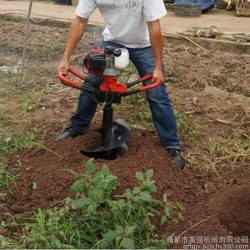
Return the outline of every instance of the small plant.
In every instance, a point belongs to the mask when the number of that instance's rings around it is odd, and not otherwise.
[[[182,219],[183,207],[179,204],[170,202],[165,194],[162,201],[156,200],[151,196],[156,191],[156,187],[152,179],[153,175],[153,171],[149,170],[144,173],[140,172],[135,173],[138,181],[138,185],[132,189],[127,189],[123,195],[113,196],[113,192],[119,184],[118,178],[111,173],[106,165],[98,172],[96,166],[93,162],[93,160],[89,160],[86,165],[86,170],[81,174],[77,174],[77,181],[72,185],[72,190],[75,194],[75,198],[67,198],[63,207],[50,209],[45,212],[39,209],[31,219],[31,223],[25,225],[28,235],[23,237],[23,246],[26,248],[74,248],[119,249],[124,248],[128,249],[153,247],[156,248],[166,248],[164,238],[156,235],[154,231],[155,227],[152,221],[159,219],[163,224],[168,220]],[[163,212],[158,209],[161,207]],[[177,218],[172,217],[177,215]]]
[[[34,146],[35,144],[35,136],[34,132],[20,132],[17,134],[7,134],[1,135],[0,133],[0,159],[3,158],[4,158],[8,155],[15,152],[15,151],[26,148],[30,148]]]
[[[6,166],[5,168],[4,164],[0,164],[0,188],[4,188],[9,187],[15,183],[15,175],[12,174],[6,171]]]
[[[36,98],[34,92],[30,92],[22,96],[21,97],[21,108],[24,113],[26,113],[33,110],[35,108],[36,102]]]
[[[199,134],[197,130],[193,129],[194,130],[190,130],[188,133],[188,138],[192,141],[194,141],[198,138]]]

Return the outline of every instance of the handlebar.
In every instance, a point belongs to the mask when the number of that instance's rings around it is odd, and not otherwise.
[[[83,86],[83,84],[75,81],[67,77],[65,73],[61,72],[60,73],[58,77],[61,82],[62,83],[66,85],[77,89],[82,90]],[[70,68],[69,71],[69,73],[71,73],[77,77],[83,80],[85,80],[85,79],[84,75],[81,74],[75,70]]]
[[[153,76],[154,75],[150,74],[148,75],[128,84],[121,84],[116,82],[116,78],[114,84],[116,86],[106,86],[107,91],[111,91],[117,93],[119,93],[125,96],[128,95],[139,92],[147,91],[151,89],[155,88],[160,85],[162,81],[160,79],[156,79],[155,81],[150,84],[146,86],[142,86],[142,87],[131,90],[129,90],[130,87],[139,83],[143,82],[147,80],[152,79]],[[61,72],[58,77],[62,84],[66,85],[79,90],[83,90],[84,89],[84,85],[82,82],[78,82],[73,80],[69,78],[62,72]],[[68,71],[76,77],[82,80],[88,81],[88,79],[82,74],[71,68]],[[121,87],[121,86],[124,88],[117,88],[118,86]],[[110,79],[114,79],[114,77],[110,77]],[[106,84],[107,80],[106,82],[105,80],[103,84]],[[106,92],[101,89],[100,91]],[[105,78],[108,79],[108,77]]]

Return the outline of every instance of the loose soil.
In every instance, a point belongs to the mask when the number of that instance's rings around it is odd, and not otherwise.
[[[137,110],[116,107],[114,116],[128,121],[132,129],[132,134],[128,142],[130,151],[123,157],[112,161],[98,159],[94,161],[100,169],[105,163],[119,179],[121,184],[115,193],[120,194],[137,184],[135,176],[136,171],[145,171],[150,168],[154,170],[154,178],[157,188],[156,199],[167,193],[170,200],[179,202],[185,209],[183,221],[172,222],[156,228],[159,233],[168,235],[173,234],[181,236],[207,236],[211,237],[230,236],[237,237],[250,236],[250,162],[249,155],[217,158],[208,150],[212,142],[219,142],[219,138],[223,135],[229,138],[237,131],[240,139],[246,141],[249,153],[249,146],[250,62],[250,55],[229,53],[171,44],[166,39],[164,47],[164,59],[167,86],[174,108],[189,116],[179,129],[183,153],[188,163],[184,171],[177,171],[171,165],[170,160],[154,129],[139,126],[129,115]],[[24,122],[30,122],[32,127],[38,130],[44,135],[45,147],[41,149],[36,147],[22,150],[5,159],[9,171],[15,173],[18,177],[3,205],[2,212],[8,212],[15,215],[35,211],[39,208],[46,208],[55,206],[71,194],[70,188],[76,178],[68,169],[78,173],[83,172],[87,158],[81,154],[80,150],[92,147],[100,142],[100,135],[93,131],[86,135],[62,142],[55,142],[55,138],[69,123],[69,119],[75,110],[79,91],[61,85],[56,78],[56,68],[60,60],[67,35],[67,29],[45,26],[31,25],[29,33],[27,71],[32,77],[21,85],[16,93],[1,94],[1,103],[7,115],[13,115],[20,105],[19,96],[34,89],[42,89],[37,97],[35,108],[23,114],[10,130],[17,132]],[[0,21],[0,39],[1,69],[6,68],[20,67],[24,30],[24,23]],[[72,62],[73,67],[81,69],[83,55],[93,47],[101,36],[98,32],[87,32],[84,38],[76,48]],[[1,89],[18,84],[18,82],[8,82],[11,73],[1,73]],[[98,128],[102,120],[102,108],[100,105],[90,128]],[[31,183],[36,183],[38,187],[32,191],[29,187]],[[183,242],[172,247],[183,247]],[[6,128],[1,126],[1,136]],[[197,135],[192,137],[192,132],[197,131]]]

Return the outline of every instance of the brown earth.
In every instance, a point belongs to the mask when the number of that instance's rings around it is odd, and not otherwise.
[[[213,141],[216,145],[222,135],[230,139],[237,132],[241,140],[246,142],[249,151],[249,97],[250,55],[203,50],[199,48],[170,44],[166,42],[164,48],[164,60],[166,67],[166,80],[174,108],[189,116],[179,128],[183,153],[188,162],[187,168],[183,171],[177,171],[171,166],[169,157],[159,141],[157,134],[152,128],[140,126],[130,117],[132,113],[137,111],[130,107],[115,109],[115,116],[127,120],[133,130],[129,142],[129,152],[122,158],[111,161],[98,159],[94,161],[100,169],[106,163],[114,175],[118,175],[121,185],[115,192],[122,193],[126,189],[136,185],[135,172],[144,171],[150,168],[154,170],[154,177],[157,188],[156,199],[167,193],[170,200],[177,201],[185,207],[184,221],[157,227],[160,233],[169,235],[173,233],[180,236],[206,236],[210,237],[231,236],[250,236],[250,182],[249,155],[238,155],[216,158],[209,147]],[[66,87],[60,84],[55,77],[56,68],[61,56],[67,33],[67,29],[43,26],[31,25],[30,29],[27,71],[32,77],[23,83],[15,94],[1,95],[0,102],[7,114],[12,115],[17,110],[20,103],[18,96],[33,89],[40,89],[35,108],[21,115],[17,125],[8,129],[15,131],[21,127],[23,122],[28,122],[44,136],[46,147],[21,150],[4,160],[11,172],[17,174],[18,178],[3,206],[3,212],[9,212],[13,214],[20,214],[54,206],[62,201],[71,194],[70,188],[76,177],[66,169],[79,173],[83,171],[88,158],[81,154],[80,150],[92,147],[100,142],[100,135],[94,132],[63,142],[55,142],[55,138],[67,124],[76,106],[78,91]],[[0,42],[1,66],[13,67],[17,65],[21,57],[24,27],[23,23],[0,21]],[[83,55],[93,46],[100,35],[88,32],[77,48],[72,63],[73,67],[80,68]],[[102,119],[102,106],[97,112],[92,125],[93,128],[99,127]],[[7,86],[9,74],[2,73],[1,89]],[[31,183],[36,183],[38,187],[32,191],[29,187]],[[183,241],[173,247],[185,245]],[[198,131],[196,136],[192,136],[192,131]],[[6,131],[1,126],[1,135]],[[41,49],[48,51],[38,54]],[[13,86],[18,83],[8,82]]]

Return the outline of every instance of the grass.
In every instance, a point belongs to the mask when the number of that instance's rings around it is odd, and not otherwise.
[[[210,157],[216,165],[218,165],[222,162],[226,162],[229,163],[229,162],[233,165],[238,162],[244,163],[245,165],[249,164],[250,160],[250,140],[247,138],[242,138],[242,136],[236,128],[229,136],[227,135],[222,134],[222,136],[218,138],[214,139],[210,138],[208,145],[208,150]]]
[[[35,145],[37,145],[37,141],[35,132],[33,131],[28,132],[26,131],[22,131],[16,134],[0,134],[0,159],[2,159],[15,152],[22,149],[31,148]]]
[[[0,76],[3,76],[3,87],[0,89],[1,93],[6,93],[6,91],[10,92],[11,94],[12,95],[19,92],[22,86],[27,84],[28,82],[32,81],[32,74],[22,74],[18,73],[16,74],[10,73],[7,75],[0,74]]]
[[[189,140],[194,141],[198,138],[199,134],[199,133],[193,121],[193,119],[192,115],[188,114],[185,113],[185,112],[175,109],[174,112],[176,120],[178,130],[183,134],[186,140]]]
[[[144,93],[138,93],[124,98],[122,104],[118,106],[114,106],[115,110],[118,112],[122,112],[126,115],[127,114],[129,114],[126,118],[131,127],[136,128],[153,130],[153,122],[152,117],[149,106]]]
[[[23,113],[26,113],[31,111],[35,108],[37,101],[36,94],[38,94],[33,91],[32,91],[30,92],[29,92],[25,94],[20,97],[21,103],[21,109]]]
[[[0,129],[3,128],[9,124],[17,123],[16,122],[17,120],[12,116],[8,115],[4,110],[3,108],[0,108]]]
[[[246,167],[250,167],[250,140],[241,133],[239,129],[233,129],[230,134],[229,132],[225,133],[223,132],[219,135],[215,137],[211,137],[210,135],[204,136],[204,143],[198,144],[199,150],[197,153],[189,153],[188,157],[190,165],[197,167],[203,172],[214,172],[218,180],[225,179],[226,177],[224,173],[221,169],[227,169],[229,170],[236,167],[240,164],[241,167],[245,166]],[[194,147],[193,152],[197,151]]]
[[[154,130],[154,126],[152,117],[151,113],[146,97],[145,93],[138,93],[124,98],[122,105],[116,107],[117,111],[124,111],[124,114],[128,113],[129,115],[127,118],[129,123],[133,128],[140,129]],[[199,133],[198,129],[194,124],[192,115],[186,113],[176,109],[175,108],[174,113],[176,120],[178,131],[184,136],[186,140],[194,141],[198,139]]]
[[[16,179],[16,176],[13,174],[6,171],[6,165],[2,164],[0,164],[0,188],[8,188],[14,184]]]
[[[42,45],[38,45],[34,46],[34,45],[28,47],[27,50],[27,57],[30,59],[39,59],[43,58],[46,59],[51,54],[55,54],[57,53],[62,54],[65,47],[65,45],[56,41],[55,41],[52,43],[48,44],[48,46],[44,46],[44,44]]]
[[[10,239],[5,237],[1,235],[0,236],[0,249],[15,249],[19,248],[19,245],[17,244],[16,243],[14,240],[10,240]]]

